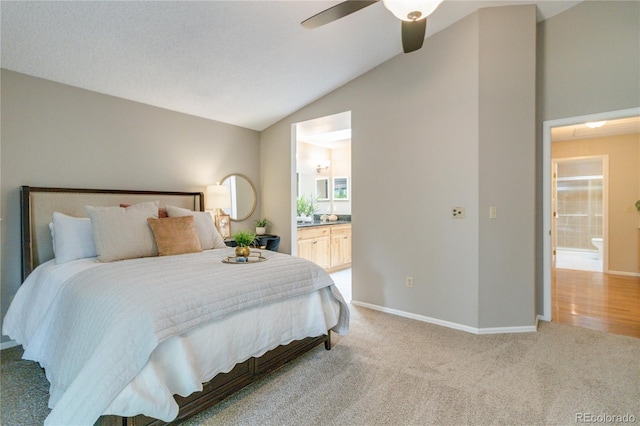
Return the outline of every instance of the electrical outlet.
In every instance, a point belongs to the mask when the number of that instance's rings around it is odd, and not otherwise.
[[[452,218],[457,219],[464,219],[465,217],[465,211],[464,207],[454,207],[453,206],[451,216],[452,214]]]
[[[409,276],[407,276],[406,279],[406,287],[412,288],[414,285],[413,277]]]

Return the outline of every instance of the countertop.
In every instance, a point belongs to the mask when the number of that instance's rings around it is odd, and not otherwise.
[[[334,225],[346,224],[350,224],[352,222],[345,220],[339,220],[337,221],[328,221],[324,222],[324,223],[319,221],[300,223],[297,224],[297,228],[304,228],[321,226]]]

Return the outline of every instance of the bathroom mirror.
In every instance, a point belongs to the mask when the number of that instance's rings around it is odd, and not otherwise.
[[[329,200],[329,178],[316,178],[315,180],[316,184],[315,197],[317,201],[324,201]]]
[[[220,184],[230,186],[231,198],[231,208],[223,209],[224,212],[229,215],[232,221],[240,221],[245,220],[251,216],[255,209],[257,204],[257,193],[255,187],[247,176],[240,174],[230,174],[222,179]]]
[[[333,199],[336,200],[345,200],[343,201],[349,200],[349,186],[348,177],[333,177]]]

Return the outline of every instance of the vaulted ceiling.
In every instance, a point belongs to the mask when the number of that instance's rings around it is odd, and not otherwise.
[[[102,93],[257,130],[263,129],[402,52],[399,22],[380,2],[330,24],[311,30],[301,27],[301,21],[337,3],[333,1],[263,1],[125,1],[30,1],[1,3],[1,65],[6,69]],[[445,0],[428,19],[427,38],[480,8],[513,4],[537,4],[539,21],[576,5],[580,1],[463,1]]]

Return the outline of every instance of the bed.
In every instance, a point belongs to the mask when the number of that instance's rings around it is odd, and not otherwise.
[[[50,383],[49,424],[78,424],[141,425],[179,422],[211,406],[268,373],[324,342],[326,350],[331,348],[331,330],[344,335],[348,330],[348,307],[326,271],[304,259],[269,251],[260,252],[263,261],[239,264],[225,263],[234,256],[234,249],[224,245],[208,213],[203,211],[204,198],[201,192],[126,191],[28,187],[21,188],[23,282],[3,322],[3,332],[24,346],[24,358],[40,362]]]

